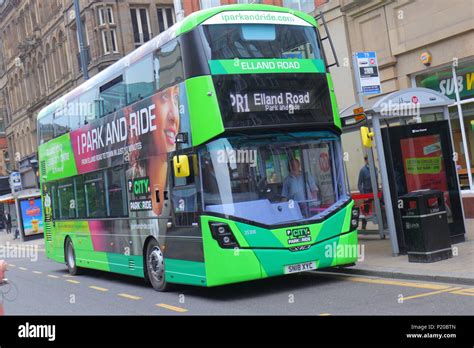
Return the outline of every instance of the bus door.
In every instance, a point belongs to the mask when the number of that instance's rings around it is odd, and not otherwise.
[[[168,258],[203,262],[202,237],[199,222],[198,178],[199,171],[198,169],[197,156],[193,153],[189,151],[183,152],[181,150],[180,155],[186,155],[189,161],[190,175],[186,177],[176,177],[174,172],[173,157],[171,157],[170,165],[168,167],[168,178],[170,178],[170,192],[169,199],[171,206],[171,212],[167,226],[165,256]]]

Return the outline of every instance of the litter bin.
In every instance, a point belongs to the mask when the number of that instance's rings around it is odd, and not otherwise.
[[[420,190],[411,192],[400,197],[403,202],[403,206],[401,211],[405,240],[409,262],[418,262],[425,263],[434,262],[450,258],[452,257],[451,243],[443,192],[438,190],[432,190]]]

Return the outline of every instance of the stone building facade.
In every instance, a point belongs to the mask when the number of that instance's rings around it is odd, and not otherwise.
[[[250,4],[248,3],[264,4],[287,7],[309,13],[313,13],[317,7],[323,4],[328,2],[330,0],[181,0],[185,16],[191,13],[199,10],[203,8],[213,7],[218,6],[232,4]]]
[[[198,0],[109,0],[105,1],[79,0],[89,61],[88,70],[91,76],[108,66],[176,21],[175,6],[178,2],[184,16],[203,8],[236,3],[261,3],[285,6],[311,13],[323,10],[342,66],[331,68],[338,101],[341,109],[356,103],[357,95],[355,91],[351,63],[351,52],[372,50],[378,52],[383,94],[403,88],[419,85],[424,75],[448,69],[456,58],[460,64],[465,82],[472,81],[469,71],[474,55],[473,34],[473,21],[474,3],[470,0],[454,0],[449,2],[424,0]],[[36,115],[41,108],[82,82],[82,78],[74,11],[72,0],[0,0],[0,38],[4,61],[0,65],[0,163],[0,176],[6,166],[1,164],[1,156],[6,155],[8,169],[28,169],[36,157]],[[348,168],[351,183],[357,182],[357,174],[363,157],[357,134],[348,134],[344,138],[352,160]],[[462,101],[467,131],[471,132],[472,104],[468,102],[472,97],[468,95]],[[432,62],[428,67],[420,61],[420,54],[426,51],[432,55]],[[473,132],[467,135],[471,159],[474,151]],[[8,146],[2,149],[2,117]],[[460,129],[455,124],[455,144],[461,144]],[[453,100],[452,114],[456,120],[457,108]],[[458,152],[463,153],[461,147],[457,146]]]
[[[3,53],[3,67],[0,71],[0,106],[5,120],[5,133],[9,150],[6,165],[10,170],[19,170],[29,186],[35,186],[34,176],[37,164],[36,119],[38,112],[44,107],[83,81],[81,68],[74,7],[72,0],[2,0],[0,4],[0,40]],[[88,71],[91,76],[104,69],[137,47],[173,24],[176,19],[172,0],[106,1],[80,0],[81,16],[88,59]]]
[[[0,112],[0,176],[2,167],[2,157],[7,158],[3,167],[12,170],[19,170],[31,187],[36,183],[34,176],[37,165],[36,118],[38,113],[43,107],[83,82],[73,0],[0,0],[0,48],[3,52],[3,67],[0,71]],[[318,6],[329,0],[126,0],[79,0],[80,6],[84,40],[87,47],[88,72],[91,76],[104,69],[131,51],[169,27],[176,21],[175,5],[182,10],[179,15],[188,15],[197,10],[222,5],[237,3],[263,3],[290,7],[307,12],[312,12]],[[6,143],[9,149],[2,149],[2,115],[4,118]]]
[[[459,153],[457,165],[466,170],[462,132],[460,125],[462,119],[472,171],[474,162],[474,119],[474,2],[469,0],[435,1],[427,0],[331,0],[319,7],[324,13],[341,65],[330,69],[340,110],[347,109],[352,110],[358,99],[352,68],[352,52],[377,51],[383,95],[405,88],[416,87],[424,87],[436,90],[451,98],[453,102],[449,109],[453,131],[452,135],[456,152]],[[358,131],[343,134],[343,145],[348,154],[347,168],[352,191],[357,189],[358,172],[363,165],[363,150]],[[460,100],[454,95],[452,69],[454,63],[461,91]],[[424,64],[421,58],[427,52],[431,58],[431,64]],[[465,179],[461,181],[463,188],[469,189]],[[469,195],[469,190],[464,190],[463,195]],[[372,102],[365,98],[366,105]],[[379,98],[378,94],[369,99]]]

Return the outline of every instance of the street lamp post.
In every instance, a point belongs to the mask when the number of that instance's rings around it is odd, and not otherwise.
[[[80,48],[80,54],[81,64],[84,80],[88,80],[89,78],[87,67],[88,66],[86,50],[85,49],[83,34],[82,27],[82,23],[81,19],[80,12],[79,0],[74,0],[74,6],[76,25],[78,36]]]

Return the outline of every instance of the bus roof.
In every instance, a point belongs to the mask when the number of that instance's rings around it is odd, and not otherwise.
[[[289,13],[309,23],[314,26],[318,26],[316,20],[308,14],[290,9],[271,5],[249,4],[236,4],[232,5],[220,6],[195,12],[188,16],[165,31],[123,57],[119,60],[80,85],[59,98],[41,110],[38,114],[38,120],[49,114],[55,110],[65,102],[73,99],[85,92],[98,85],[105,83],[121,74],[126,67],[131,63],[136,61],[155,50],[174,38],[187,32],[190,31],[208,19],[220,13],[228,11],[255,11],[272,12]]]

